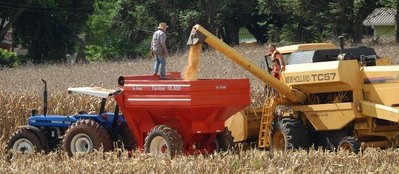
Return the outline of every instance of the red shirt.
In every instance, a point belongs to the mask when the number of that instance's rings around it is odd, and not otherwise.
[[[278,66],[274,66],[272,70],[273,76],[278,79],[280,79],[280,67]]]

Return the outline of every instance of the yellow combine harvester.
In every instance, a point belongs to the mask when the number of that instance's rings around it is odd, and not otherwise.
[[[376,66],[380,64],[390,64],[386,60],[380,59],[372,48],[364,47],[343,49],[343,41],[339,50],[332,44],[309,44],[283,47],[278,49],[282,54],[290,54],[290,58],[280,81],[275,78],[266,71],[246,58],[199,25],[195,25],[188,41],[188,45],[201,43],[205,42],[221,52],[233,61],[279,92],[277,95],[269,95],[265,101],[263,108],[249,108],[234,115],[226,122],[226,126],[231,130],[236,142],[257,141],[260,148],[288,150],[289,149],[306,148],[310,146],[329,148],[344,148],[358,153],[360,147],[380,147],[385,148],[398,146],[399,120],[399,66]]]

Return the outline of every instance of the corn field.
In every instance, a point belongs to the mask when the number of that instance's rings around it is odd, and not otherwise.
[[[133,74],[152,74],[153,59],[148,58],[127,61],[68,65],[29,65],[12,69],[4,68],[0,70],[0,142],[2,147],[0,151],[0,173],[122,173],[399,173],[399,150],[389,150],[367,149],[357,155],[344,152],[314,151],[315,150],[280,153],[275,153],[272,158],[269,152],[256,149],[242,151],[238,154],[224,153],[205,155],[179,156],[171,160],[154,158],[140,153],[134,153],[132,158],[128,158],[126,153],[110,152],[104,153],[100,152],[71,158],[61,152],[52,152],[46,155],[42,154],[36,154],[16,158],[8,162],[4,151],[5,143],[12,132],[16,130],[18,125],[26,124],[31,109],[37,109],[42,113],[42,91],[44,86],[40,79],[47,80],[49,93],[48,114],[71,115],[81,111],[91,112],[99,110],[100,104],[99,98],[67,93],[67,87],[92,86],[98,86],[112,89],[117,86],[117,78],[122,75]],[[200,57],[198,78],[249,78],[251,83],[251,107],[259,107],[263,104],[264,94],[263,90],[264,86],[262,82],[215,50],[208,50],[202,52]],[[266,46],[250,45],[244,45],[236,48],[239,52],[257,64],[264,60]],[[167,59],[167,71],[179,71],[184,72],[188,64],[188,52],[173,55]],[[391,44],[375,46],[378,55],[391,58],[396,65],[399,59],[398,46]],[[106,107],[109,112],[115,102],[111,100]]]

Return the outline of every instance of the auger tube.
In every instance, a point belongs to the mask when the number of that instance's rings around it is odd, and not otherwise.
[[[269,85],[285,96],[288,100],[295,103],[304,102],[306,99],[306,94],[296,89],[292,89],[268,73],[263,69],[258,66],[232,48],[204,28],[198,24],[193,27],[187,43],[189,45],[197,44],[205,42],[219,51],[236,63],[254,75],[265,83]]]

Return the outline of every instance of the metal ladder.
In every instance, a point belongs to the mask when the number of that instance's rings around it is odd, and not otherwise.
[[[259,148],[265,148],[269,147],[270,142],[269,141],[269,134],[272,128],[271,126],[274,118],[273,112],[276,107],[275,97],[268,97],[265,102],[263,109],[263,114],[261,120],[260,130],[259,134],[258,145]]]

